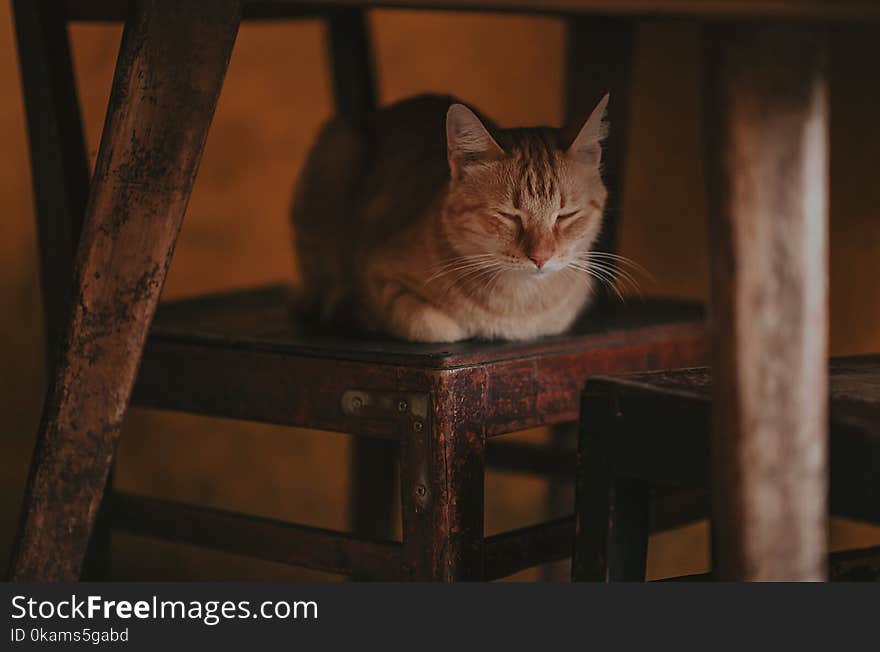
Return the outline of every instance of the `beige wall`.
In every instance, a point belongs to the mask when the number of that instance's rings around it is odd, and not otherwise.
[[[168,297],[284,279],[292,268],[285,213],[293,179],[319,123],[331,109],[322,27],[317,21],[248,25],[242,29],[165,292]],[[119,478],[125,488],[328,527],[344,527],[343,499],[346,488],[346,438],[273,427],[135,410],[129,417],[120,451]],[[699,31],[692,23],[650,22],[641,28],[635,77],[623,241],[623,252],[644,264],[658,280],[645,293],[703,298],[706,291],[705,221],[699,138]],[[441,13],[379,12],[373,16],[383,103],[422,91],[451,92],[477,105],[504,124],[559,123],[565,34],[562,23],[553,19]],[[0,244],[0,366],[0,564],[7,557],[42,399],[41,309],[37,292],[36,253],[27,152],[9,3],[0,3],[0,213],[3,217]],[[876,272],[880,254],[880,187],[878,183],[880,91],[875,78],[880,46],[858,28],[835,38],[834,57],[832,219],[832,347],[836,353],[880,350],[880,302]],[[121,536],[115,540],[118,575],[128,577],[311,578],[300,571],[162,544],[151,544]],[[96,151],[120,32],[115,26],[75,26],[73,40],[89,149]],[[493,474],[488,480],[490,531],[540,520],[543,483]],[[697,526],[683,533],[661,537],[651,552],[651,565],[657,573],[699,570],[706,565],[705,527]],[[880,541],[876,530],[835,528],[835,545]]]

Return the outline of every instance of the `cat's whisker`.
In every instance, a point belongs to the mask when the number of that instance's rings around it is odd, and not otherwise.
[[[483,271],[483,272],[475,274],[469,280],[475,284],[480,281],[488,277],[490,278],[501,266],[497,265]]]
[[[644,297],[637,283],[631,279],[618,273],[618,270],[608,269],[603,268],[601,272],[608,275],[614,279],[615,287],[628,291],[628,293],[634,294],[640,298]],[[597,269],[595,265],[593,269]]]
[[[582,272],[594,278],[607,287],[613,290],[622,303],[626,303],[625,297],[617,286],[615,277],[609,272],[604,269],[594,267],[594,266],[576,263],[573,262],[568,265],[573,269]]]
[[[642,296],[641,290],[637,280],[626,270],[596,261],[590,261],[587,265],[597,269],[601,270],[619,280],[625,285],[630,286],[637,295]]]
[[[482,260],[484,261],[470,261],[455,265],[451,265],[432,274],[425,282],[426,285],[432,281],[443,276],[454,273],[476,269],[483,269],[494,264],[492,261]]]
[[[465,255],[448,258],[438,261],[436,267],[439,268],[458,263],[485,260],[494,258],[495,254],[488,253],[484,254]]]
[[[506,273],[510,271],[509,266],[501,265],[499,269],[497,274],[493,280],[489,288],[487,288],[487,292],[491,292],[495,290],[500,280],[504,277]]]
[[[483,253],[481,254],[466,254],[443,259],[438,262],[446,262],[458,260],[463,260],[485,258],[491,258],[496,255],[493,253]]]
[[[586,283],[592,290],[598,282],[599,286],[611,287],[624,303],[624,299],[609,280],[593,273],[589,270],[581,268],[577,268],[573,267],[565,271],[570,271],[579,279]]]
[[[594,277],[586,270],[575,266],[572,264],[570,264],[564,268],[560,271],[567,272],[571,272],[578,280],[582,280],[589,284]]]
[[[496,269],[489,275],[484,284],[482,284],[480,291],[481,294],[485,294],[489,293],[490,287],[493,283],[500,275],[504,271],[501,269]]]
[[[633,271],[648,276],[652,275],[643,266],[631,259],[614,255],[607,254],[603,252],[588,252],[578,254],[578,258],[583,261],[600,261],[613,264],[620,267],[624,267]]]
[[[458,256],[441,260],[434,265],[432,269],[437,270],[473,262],[478,262],[487,260],[493,258],[494,254],[481,254],[477,255]]]
[[[588,286],[592,286],[594,284],[595,278],[593,275],[583,270],[568,266],[561,271],[572,273],[577,280],[584,283]]]
[[[491,261],[476,267],[470,267],[462,271],[456,276],[451,281],[444,290],[447,294],[451,289],[457,285],[461,286],[467,283],[475,283],[484,277],[490,274],[499,268],[503,269],[501,265],[496,261]]]
[[[645,278],[652,283],[656,282],[655,277],[649,272],[641,266],[631,261],[624,261],[603,257],[588,257],[583,260],[589,263],[597,263],[611,266],[629,274]]]
[[[635,274],[646,276],[652,282],[656,282],[653,276],[641,265],[629,258],[608,252],[587,251],[577,255],[577,260],[588,265],[601,268],[619,278],[623,284],[629,287],[638,295],[642,297],[641,285]]]
[[[489,261],[483,260],[478,260],[470,261],[466,260],[464,261],[456,261],[437,266],[432,269],[435,271],[442,271],[450,269],[463,268],[463,267],[480,265],[484,264]]]
[[[630,258],[610,252],[592,251],[588,251],[578,255],[591,259],[604,260],[612,261],[622,266],[626,266],[633,270],[647,277],[652,282],[657,282],[652,273],[642,265]]]
[[[616,287],[615,278],[606,272],[595,268],[578,267],[574,269],[578,269],[589,276],[598,280],[610,287]]]

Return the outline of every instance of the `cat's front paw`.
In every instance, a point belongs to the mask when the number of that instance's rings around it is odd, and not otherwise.
[[[394,330],[397,336],[410,341],[419,342],[452,342],[467,339],[468,334],[456,321],[436,308],[430,307],[420,307],[413,310],[408,314],[401,316]]]

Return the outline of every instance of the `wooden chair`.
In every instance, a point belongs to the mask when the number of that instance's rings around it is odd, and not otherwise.
[[[661,372],[595,377],[588,382],[583,393],[577,488],[576,535],[573,571],[574,580],[611,581],[644,581],[653,490],[706,489],[724,479],[710,476],[710,457],[720,454],[718,450],[709,451],[712,402],[712,378],[705,367]],[[880,524],[880,355],[832,359],[830,371],[830,497],[809,506],[818,524],[825,520],[829,507],[832,514]],[[713,505],[715,510],[736,509],[742,519],[767,518],[790,524],[790,511],[803,509],[800,478],[810,478],[811,469],[791,468],[783,452],[765,450],[764,455],[774,455],[775,474],[789,475],[786,491],[758,504]],[[831,564],[833,578],[880,578],[880,548],[832,557]],[[796,532],[789,531],[782,541],[768,543],[787,547],[789,556],[797,557],[805,553]],[[762,573],[771,579],[780,572],[778,568],[764,568]],[[824,528],[814,527],[812,536],[824,536]],[[745,545],[760,546],[769,542],[751,541]],[[821,453],[811,463],[819,464]],[[863,570],[854,573],[853,565]]]
[[[22,522],[10,574],[21,581],[77,578],[105,487],[119,434],[241,17],[301,15],[303,6],[292,0],[217,0],[209,6],[194,0],[71,0],[61,4],[47,0],[14,1],[30,134],[50,357],[53,369],[24,502]],[[785,488],[789,474],[768,474],[765,460],[743,454],[763,446],[785,451],[792,469],[810,469],[801,484],[805,496],[782,523],[767,518],[741,519],[734,509],[716,512],[715,571],[723,579],[765,579],[767,567],[786,579],[821,579],[825,550],[815,507],[826,493],[823,445],[826,436],[828,111],[823,20],[880,20],[880,8],[874,0],[706,0],[635,0],[622,6],[612,0],[430,0],[399,0],[403,6],[618,15],[622,19],[576,19],[573,29],[600,27],[577,43],[602,44],[608,25],[621,25],[623,37],[637,15],[671,15],[716,19],[708,29],[705,78],[712,306],[711,349],[716,393],[712,438],[726,464],[715,468],[717,502],[761,501]],[[512,348],[460,349],[402,358],[398,348],[379,360],[350,350],[335,353],[307,343],[303,349],[244,341],[236,353],[219,338],[176,340],[176,351],[208,365],[223,360],[275,369],[293,397],[315,397],[314,407],[276,395],[277,404],[288,403],[285,422],[338,427],[402,440],[404,539],[402,544],[382,544],[320,531],[296,529],[322,556],[338,550],[337,565],[351,552],[411,577],[441,579],[479,578],[522,565],[523,552],[550,546],[546,527],[487,541],[482,535],[482,473],[487,437],[511,429],[575,419],[577,386],[594,372],[690,364],[703,353],[691,326],[677,332],[634,329]],[[65,30],[66,18],[124,19],[126,23],[94,177],[89,181]],[[364,52],[347,47],[367,40],[349,30],[363,18],[326,0],[309,3],[340,21],[333,28],[338,109],[356,116],[370,104]],[[602,48],[570,70],[573,79],[596,80],[616,98],[627,96],[601,77],[628,58]],[[238,401],[223,388],[214,388],[228,404],[255,418],[270,418],[269,398]],[[331,368],[350,379],[342,396],[334,395],[308,372]],[[169,340],[157,330],[144,360],[139,395],[149,397],[151,359]],[[743,546],[743,541],[782,541],[785,533],[804,553],[790,557],[787,545],[765,550]],[[610,152],[608,174],[620,176],[620,156]],[[277,356],[287,354],[298,367],[284,367]],[[395,402],[401,408],[395,421],[385,410]]]
[[[303,14],[296,4],[216,2],[208,12],[201,3],[160,0],[127,3],[71,0],[62,12],[54,3],[22,0],[14,4],[31,145],[52,380],[25,500],[23,526],[11,567],[14,579],[76,579],[91,536],[88,570],[93,578],[105,576],[110,527],[358,577],[393,579],[495,579],[539,563],[569,556],[573,524],[571,517],[486,538],[483,531],[483,477],[487,457],[508,468],[542,470],[530,460],[534,449],[486,447],[490,438],[524,428],[575,421],[579,388],[591,374],[703,363],[706,350],[702,311],[692,304],[649,301],[624,310],[604,300],[572,335],[526,344],[478,343],[426,346],[305,330],[291,321],[282,288],[261,288],[163,305],[150,325],[240,18],[282,18]],[[120,423],[132,392],[135,405],[345,432],[357,435],[353,535],[114,492],[108,477]],[[89,179],[65,23],[77,19],[127,20],[94,179]],[[610,120],[624,125],[633,20],[571,18],[568,25],[578,35],[570,52],[568,114],[584,116],[605,89],[616,94]],[[356,120],[375,105],[370,45],[363,10],[331,9],[319,13],[327,20],[337,108]],[[396,454],[398,449],[404,540],[388,541]],[[606,181],[619,194],[623,128],[608,142]],[[614,247],[616,212],[611,212],[602,248]],[[75,280],[72,303],[67,291],[71,274]]]

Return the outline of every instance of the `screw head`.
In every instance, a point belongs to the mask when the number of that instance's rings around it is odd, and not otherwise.
[[[363,407],[363,399],[359,396],[354,396],[351,400],[351,407],[356,410]]]
[[[420,432],[422,431],[424,426],[422,422],[420,421],[415,421],[413,424],[413,428],[415,432]]]
[[[397,406],[398,412],[403,413],[407,412],[408,407],[408,403],[404,400],[399,401],[399,402]]]

